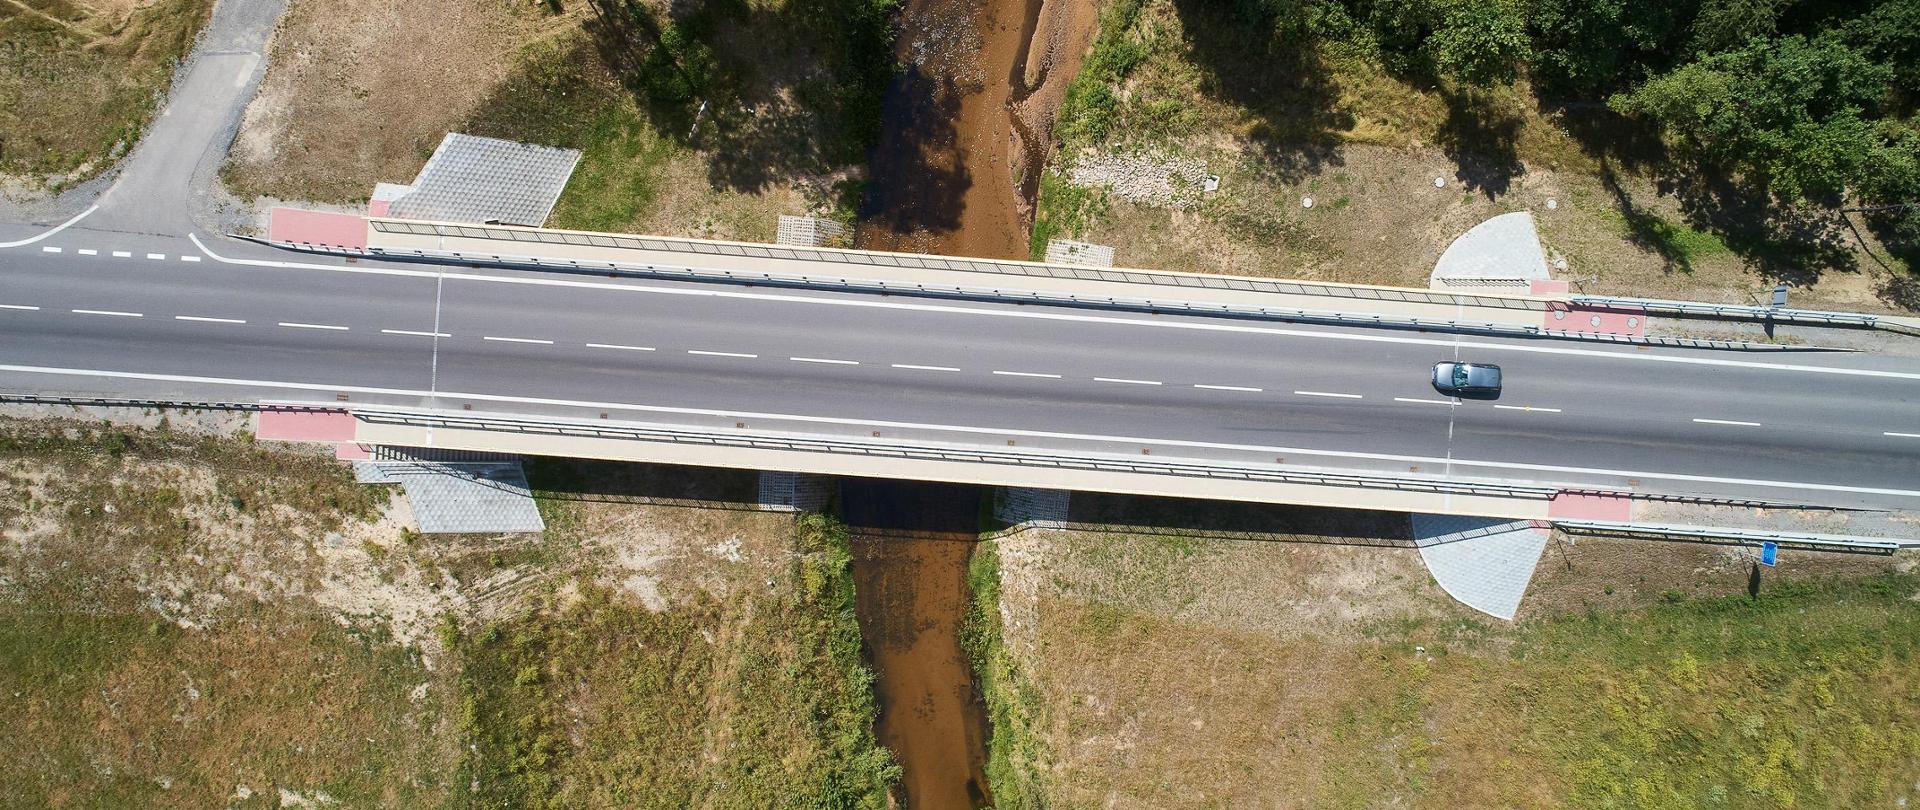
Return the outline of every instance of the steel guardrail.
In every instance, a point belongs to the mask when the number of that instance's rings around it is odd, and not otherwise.
[[[1682,525],[1570,519],[1555,519],[1550,521],[1558,529],[1581,534],[1636,537],[1656,540],[1727,541],[1745,543],[1773,542],[1779,546],[1866,552],[1890,555],[1904,548],[1920,548],[1920,542],[1859,536]]]
[[[598,425],[587,423],[409,412],[355,407],[355,417],[374,424],[445,427],[573,437],[599,438],[750,449],[795,451],[915,460],[991,464],[1068,470],[1161,475],[1179,477],[1335,486],[1442,494],[1480,495],[1545,501],[1561,491],[1557,487],[1279,469],[1225,464],[1139,460],[1030,451],[1015,452],[924,444],[874,443],[823,437],[733,433],[631,425]]]
[[[1702,302],[1591,295],[1573,295],[1568,299],[1575,304],[1607,308],[1627,308],[1674,314],[1758,320],[1769,320],[1800,323],[1815,323],[1873,328],[1877,326],[1880,318],[1871,314],[1724,304]]]

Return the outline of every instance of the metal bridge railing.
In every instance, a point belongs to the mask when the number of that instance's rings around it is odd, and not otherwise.
[[[1920,542],[1870,537],[1783,531],[1752,530],[1727,527],[1713,527],[1589,520],[1552,520],[1553,525],[1563,531],[1582,534],[1631,537],[1660,540],[1754,543],[1772,542],[1783,547],[1799,547],[1830,551],[1837,550],[1892,554],[1900,549],[1920,547]]]
[[[1722,304],[1701,302],[1586,295],[1574,295],[1569,298],[1574,304],[1602,307],[1630,308],[1671,314],[1761,320],[1767,319],[1782,322],[1827,324],[1871,328],[1876,326],[1880,319],[1869,314]]]
[[[1332,486],[1441,494],[1475,495],[1545,501],[1559,491],[1553,487],[1284,469],[1233,465],[1074,455],[1036,451],[1011,451],[922,444],[874,443],[823,437],[731,433],[647,426],[611,425],[495,417],[421,413],[355,408],[355,416],[368,423],[505,431],[534,435],[616,439],[748,449],[777,450],[930,461],[978,463],[1079,471],[1128,473],[1225,480]]]

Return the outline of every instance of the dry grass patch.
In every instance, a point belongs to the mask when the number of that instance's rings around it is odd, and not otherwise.
[[[1853,807],[1912,800],[1920,768],[1919,710],[1907,664],[1920,652],[1920,581],[1905,573],[1912,560],[1802,554],[1769,576],[1758,600],[1746,597],[1746,566],[1716,565],[1714,548],[1591,540],[1548,551],[1519,624],[1488,621],[1440,596],[1410,550],[1215,538],[1201,543],[1146,535],[1029,531],[992,544],[993,572],[975,572],[993,596],[987,697],[995,712],[995,784],[1016,783],[1014,806],[1196,807]]]
[[[96,2],[81,0],[0,0],[0,173],[20,176],[56,189],[93,176],[133,146],[172,77],[176,62],[186,56],[212,8],[210,0],[163,0]]]

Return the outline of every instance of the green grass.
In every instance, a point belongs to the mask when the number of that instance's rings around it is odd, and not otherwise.
[[[583,599],[475,630],[457,641],[464,664],[461,726],[474,745],[461,767],[462,801],[484,806],[545,807],[761,807],[882,808],[899,770],[873,736],[872,675],[862,662],[844,528],[821,516],[804,516],[796,527],[790,578],[774,596],[747,595],[654,613],[588,585]]]
[[[64,179],[63,186],[95,174],[136,141],[172,77],[175,62],[186,55],[213,5],[207,0],[162,0],[139,8],[124,20],[101,18],[81,6],[57,0],[31,0],[27,4],[43,13],[34,14],[11,3],[0,3],[0,173],[36,176],[80,171]]]
[[[985,702],[990,733],[985,770],[996,809],[1018,810],[1047,807],[1046,788],[1041,775],[1049,757],[1044,742],[1038,735],[1038,715],[1044,703],[1003,643],[1000,612],[1000,580],[996,541],[978,543],[969,562],[968,583],[971,599],[959,638],[972,665],[976,684]]]
[[[1692,808],[1860,807],[1885,804],[1889,794],[1909,788],[1920,773],[1920,701],[1913,684],[1913,664],[1920,651],[1920,612],[1913,605],[1920,581],[1905,575],[1888,575],[1857,582],[1772,585],[1756,600],[1739,597],[1665,604],[1630,616],[1575,616],[1521,632],[1507,682],[1515,691],[1510,710],[1535,719],[1533,742],[1548,751],[1569,782],[1573,802],[1592,807]]]

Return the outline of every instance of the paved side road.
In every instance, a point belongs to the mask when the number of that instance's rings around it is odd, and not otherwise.
[[[225,192],[215,187],[218,171],[234,138],[243,113],[265,71],[267,43],[286,7],[287,0],[219,0],[194,50],[176,72],[171,91],[131,154],[104,176],[46,201],[0,206],[0,217],[9,215],[22,221],[0,227],[0,243],[25,236],[94,207],[84,221],[93,229],[178,237],[195,230],[196,220],[209,221],[216,198]],[[22,227],[30,219],[35,227]]]

